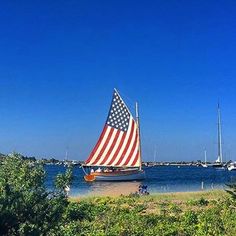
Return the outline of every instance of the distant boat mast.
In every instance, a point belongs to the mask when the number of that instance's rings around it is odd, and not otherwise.
[[[223,162],[222,147],[222,135],[221,120],[221,116],[219,102],[218,105],[218,157],[216,161],[217,163],[221,163]]]
[[[157,147],[155,145],[154,154],[154,164],[156,161],[157,151]]]
[[[207,152],[208,151],[204,150],[205,161],[205,165],[206,165],[207,159]]]
[[[65,161],[68,161],[68,146],[66,149],[65,157]]]

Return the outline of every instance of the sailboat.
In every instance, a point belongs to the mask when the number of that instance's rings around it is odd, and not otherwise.
[[[70,162],[68,160],[68,146],[66,149],[65,156],[64,165],[65,167],[69,167],[70,166]]]
[[[97,142],[89,156],[82,167],[85,173],[84,177],[85,181],[125,181],[140,180],[145,178],[145,173],[142,167],[141,151],[140,130],[138,109],[138,105],[136,102],[136,118],[134,119],[127,106],[116,89],[114,89],[111,105],[105,125]]]
[[[157,165],[156,161],[157,151],[157,147],[155,145],[154,156],[154,162],[153,163],[155,167]]]
[[[202,167],[206,168],[207,167],[208,167],[206,159],[206,149],[204,152],[205,159],[205,163],[201,165],[203,166]]]
[[[218,115],[217,129],[218,133],[218,154],[217,159],[213,165],[213,167],[219,168],[220,169],[224,169],[223,161],[222,148],[222,137],[221,120],[221,116],[219,102],[218,105],[218,113],[217,111]]]
[[[155,145],[154,153],[154,157],[153,162],[147,162],[147,166],[149,167],[153,167],[157,166],[156,159],[157,152],[156,147]]]

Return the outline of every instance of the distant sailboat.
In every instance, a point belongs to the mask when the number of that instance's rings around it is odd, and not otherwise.
[[[147,166],[150,167],[156,166],[157,164],[156,165],[156,160],[157,150],[155,145],[153,156],[153,161],[147,162]]]
[[[65,167],[69,167],[70,165],[70,164],[68,160],[68,146],[66,149],[65,156],[64,165]]]
[[[206,159],[207,158],[206,151],[205,149],[204,153],[205,159],[205,163],[201,165],[203,166],[201,167],[206,167],[204,168],[208,167]]]
[[[141,150],[140,134],[139,123],[138,106],[136,102],[136,119],[133,118],[131,113],[116,89],[114,89],[111,105],[105,125],[98,141],[85,163],[82,167],[85,174],[84,179],[87,181],[127,181],[145,179],[145,173],[142,169]]]
[[[154,160],[153,165],[156,166],[157,165],[156,161],[157,153],[157,147],[155,145],[154,156]]]
[[[218,133],[217,131],[218,137],[217,135],[218,139],[218,154],[217,159],[213,165],[213,167],[220,168],[224,168],[223,162],[222,147],[222,135],[221,120],[221,116],[219,102],[218,104],[218,113],[217,111],[218,115],[217,129]]]
[[[155,145],[154,153],[153,162],[148,162],[147,165],[149,167],[153,167],[157,165],[156,161],[157,151],[156,147]]]

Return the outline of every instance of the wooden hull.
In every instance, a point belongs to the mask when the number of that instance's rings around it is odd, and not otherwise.
[[[89,175],[85,176],[85,180],[88,181],[128,181],[141,180],[145,179],[145,172],[142,170],[133,170],[131,171],[127,170],[128,171],[109,172],[104,172],[96,173],[96,172]]]

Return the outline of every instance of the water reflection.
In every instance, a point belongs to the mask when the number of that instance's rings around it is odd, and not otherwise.
[[[138,188],[141,183],[142,182],[136,181],[133,182],[95,182],[91,183],[89,196],[90,195],[109,196],[118,196],[122,194],[125,195],[129,195],[130,193],[134,193],[139,190],[138,189]]]

